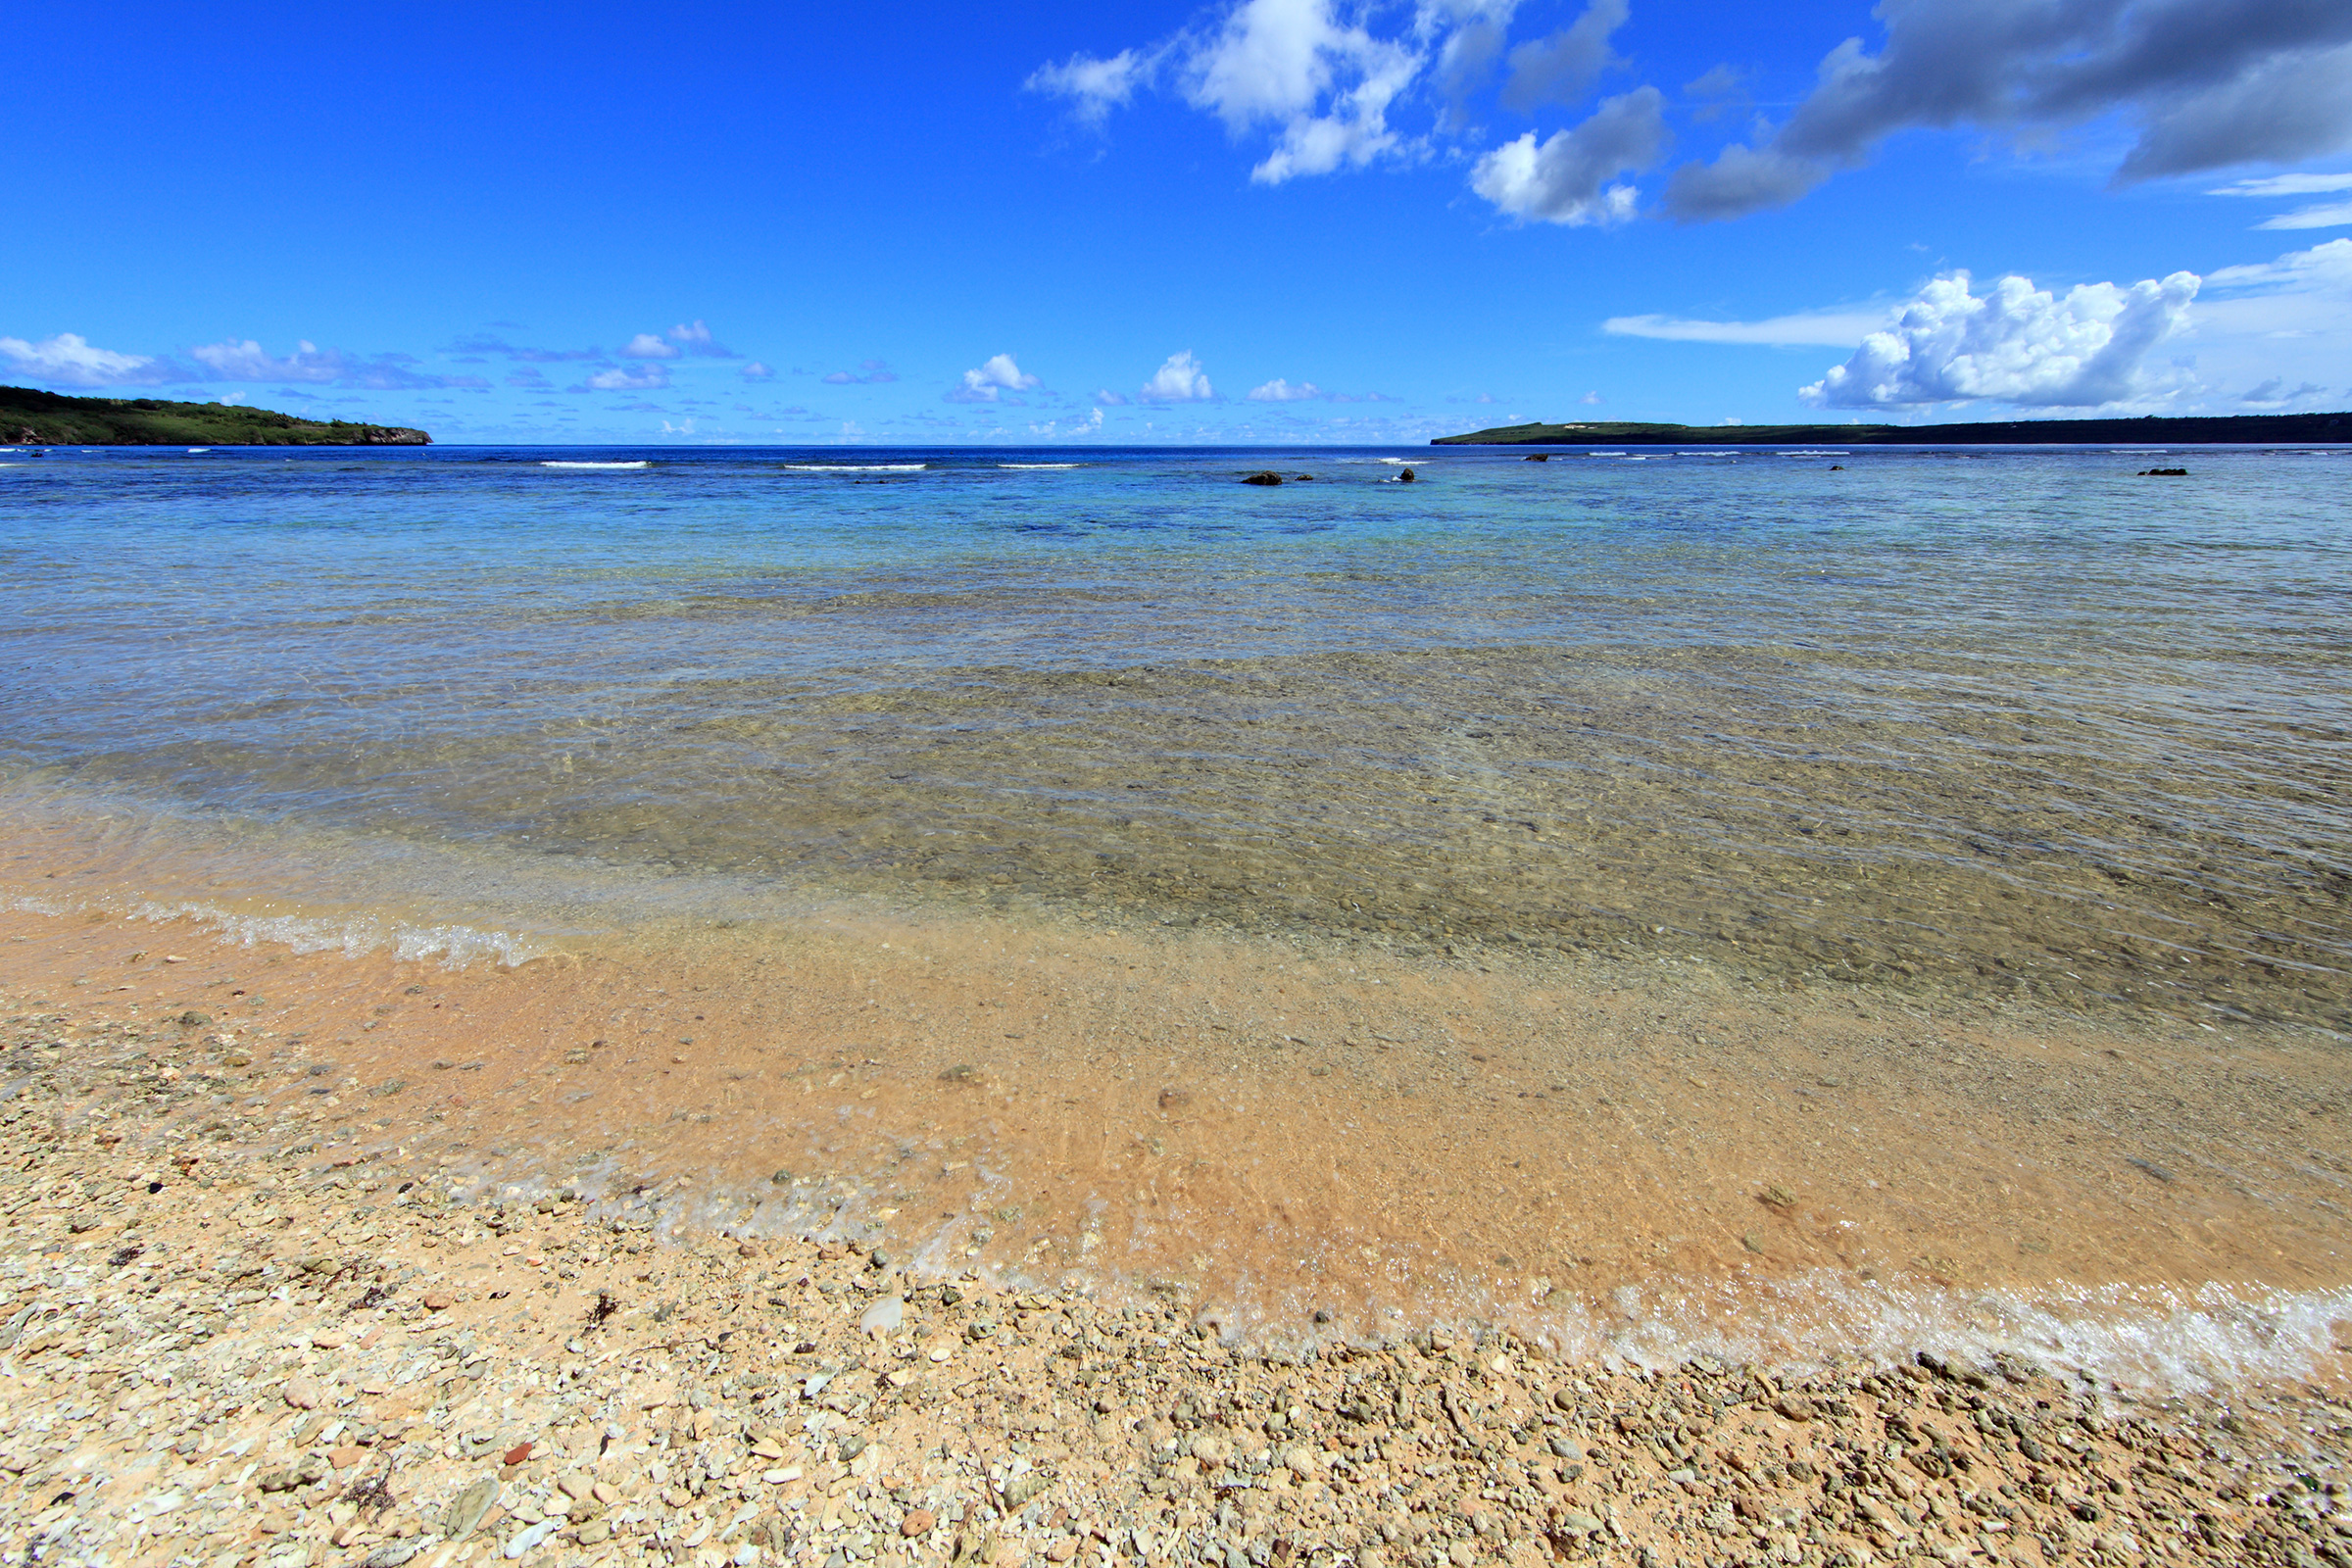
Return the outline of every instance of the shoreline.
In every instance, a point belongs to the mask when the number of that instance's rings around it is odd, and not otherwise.
[[[859,1244],[907,1259],[919,1276],[1177,1301],[1226,1343],[1278,1351],[1393,1343],[1424,1328],[1498,1328],[1583,1360],[1666,1365],[1698,1352],[1790,1366],[1847,1353],[2020,1354],[2154,1386],[2223,1385],[2294,1372],[2352,1311],[2352,1228],[2330,1197],[2352,1165],[2331,1048],[2277,1030],[2227,1034],[2150,1018],[2073,1023],[1998,1010],[1931,1019],[1893,999],[1773,994],[1698,971],[1459,958],[1386,961],[1261,941],[838,913],[780,931],[714,931],[639,949],[454,967],[380,952],[301,952],[206,921],[31,913],[0,912],[0,1010],[18,1017],[0,1074],[74,1066],[59,1133],[182,1138],[262,1154],[310,1146],[338,1158],[389,1158],[467,1195],[579,1193],[600,1217],[661,1234]],[[62,1015],[71,1055],[24,1048]],[[134,1091],[155,1063],[180,1076]]]
[[[1000,1291],[970,1277],[925,1283],[886,1250],[703,1233],[673,1244],[576,1200],[469,1196],[398,1153],[304,1146],[257,1152],[185,1128],[60,1121],[58,1103],[98,1068],[69,1014],[10,1026],[7,1056],[42,1058],[1,1110],[0,1384],[11,1424],[0,1444],[0,1524],[43,1560],[448,1568],[459,1563],[927,1564],[1448,1568],[1586,1561],[1651,1564],[2203,1558],[2303,1562],[2349,1527],[2341,1436],[2352,1424],[2336,1352],[2305,1382],[2154,1396],[2021,1360],[1838,1358],[1809,1374],[1697,1359],[1650,1370],[1575,1363],[1506,1330],[1421,1332],[1385,1348],[1327,1345],[1294,1356],[1236,1350],[1175,1301],[1122,1305],[1082,1290]],[[123,1087],[154,1100],[203,1074],[149,1061]]]

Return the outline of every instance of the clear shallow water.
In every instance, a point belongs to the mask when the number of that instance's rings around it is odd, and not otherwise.
[[[766,897],[849,892],[1016,910],[1081,903],[1135,921],[1312,928],[1403,947],[1461,942],[1702,955],[1741,974],[2352,1027],[2346,618],[2352,596],[2344,454],[2190,452],[2188,481],[2136,478],[2150,455],[2070,450],[1523,461],[1517,452],[440,450],[355,454],[61,452],[0,470],[0,795],[19,811],[131,814],[193,845],[238,834],[251,855],[343,862],[376,899],[431,909],[514,872],[513,924],[623,925],[690,886],[715,914]],[[413,843],[465,846],[472,871],[436,882]],[[1316,480],[1259,489],[1237,480],[1266,466]]]

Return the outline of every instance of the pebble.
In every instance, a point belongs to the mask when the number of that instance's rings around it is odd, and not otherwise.
[[[1185,1568],[1533,1568],[1547,1562],[1886,1564],[1892,1560],[2334,1561],[2352,1406],[2317,1386],[2147,1397],[2015,1363],[1837,1358],[1804,1375],[1701,1361],[1631,1371],[1573,1364],[1494,1325],[1457,1324],[1420,1343],[1262,1355],[1219,1341],[1181,1298],[997,1289],[876,1272],[867,1251],[769,1236],[750,1258],[728,1238],[647,1239],[591,1219],[584,1205],[451,1197],[446,1177],[339,1150],[206,1145],[200,1165],[141,1124],[111,1151],[87,1136],[34,1137],[19,1122],[0,1165],[0,1337],[13,1374],[0,1445],[0,1538],[40,1544],[41,1561],[140,1561],[164,1551],[253,1568],[473,1568],[533,1553],[562,1568],[665,1561],[674,1568],[867,1568],[1142,1562]],[[135,1204],[140,1255],[108,1262]],[[382,1481],[392,1501],[364,1509],[344,1494]],[[70,1224],[86,1219],[108,1239],[76,1253]],[[891,1338],[920,1321],[920,1348]]]

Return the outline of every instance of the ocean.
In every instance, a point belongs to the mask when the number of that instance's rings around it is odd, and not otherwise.
[[[1762,1314],[1801,1348],[2000,1308],[2004,1334],[2068,1292],[2155,1292],[2169,1314],[2212,1287],[2333,1302],[2343,1275],[2341,1042],[2352,1029],[2351,450],[1882,449],[1325,450],[437,449],[0,452],[0,892],[24,918],[193,921],[224,942],[384,964],[461,987],[548,971],[528,1048],[585,1052],[604,1088],[446,1133],[452,1172],[485,1182],[569,1181],[683,1224],[872,1229],[941,1270],[981,1267],[1185,1292],[1238,1331],[1380,1332],[1427,1315],[1533,1313],[1578,1344],[1752,1346]],[[393,1029],[270,1031],[286,1073],[324,1050],[397,1063]],[[2200,1217],[2130,1217],[2213,1167]],[[1825,1315],[1809,1340],[1784,1302],[1800,1286]],[[1914,1227],[1872,1252],[1837,1228]],[[1913,1184],[1903,1219],[1880,1167]]]

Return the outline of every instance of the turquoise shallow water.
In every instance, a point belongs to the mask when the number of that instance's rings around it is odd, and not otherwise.
[[[1878,451],[1522,459],[1518,452],[434,450],[0,454],[0,798],[21,822],[100,816],[203,847],[344,865],[371,897],[428,908],[511,886],[511,921],[625,927],[644,912],[845,893],[1014,911],[1082,904],[1122,919],[1348,932],[1371,943],[1692,952],[1761,977],[2352,1027],[2348,455],[2342,452]],[[2159,461],[2191,468],[2185,481],[2138,477]],[[1266,466],[1314,481],[1243,486]]]

